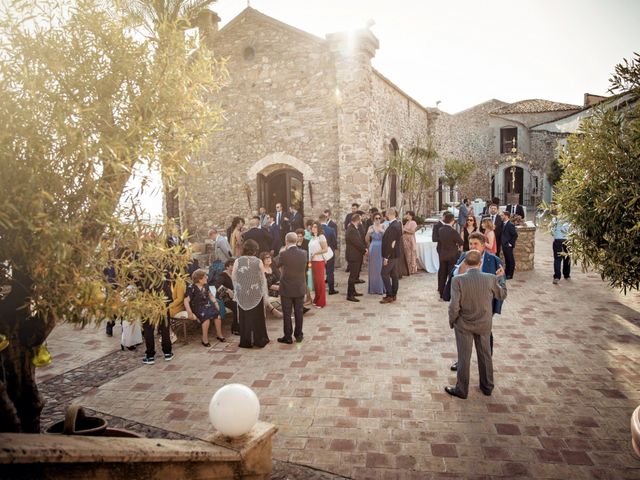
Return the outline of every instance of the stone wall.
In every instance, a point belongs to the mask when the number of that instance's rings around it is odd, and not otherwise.
[[[191,232],[203,236],[211,226],[227,226],[234,215],[249,216],[258,209],[256,172],[249,169],[260,162],[264,174],[285,166],[304,171],[306,215],[316,215],[324,207],[336,207],[339,196],[337,155],[336,82],[333,57],[324,40],[285,25],[252,9],[243,12],[213,37],[214,53],[217,57],[228,57],[230,82],[213,101],[220,102],[226,113],[227,120],[221,131],[213,136],[206,151],[190,165],[186,181],[189,198],[182,202],[183,219]],[[308,190],[310,180],[314,182],[312,207]]]
[[[514,255],[516,263],[516,272],[528,271],[534,269],[535,248],[535,237],[536,227],[517,226],[518,238],[514,251]]]
[[[464,185],[459,186],[461,198],[467,197],[471,199],[480,198],[489,198],[491,191],[491,175],[496,154],[496,144],[499,140],[499,128],[496,132],[493,118],[488,113],[507,104],[499,100],[494,99],[453,115],[443,112],[439,112],[433,131],[434,144],[441,158],[441,165],[447,159],[459,159],[475,163],[477,168],[469,181]]]
[[[388,158],[390,150],[389,146],[392,139],[395,139],[401,149],[409,148],[419,141],[422,146],[426,146],[428,142],[428,135],[429,123],[427,110],[400,90],[380,73],[374,71],[372,79],[371,128],[370,147],[372,151],[373,166],[370,177],[372,186],[369,205],[380,207],[383,195],[387,206],[393,206],[388,203],[389,197],[388,183],[382,194],[380,180],[374,173],[375,169],[384,165]]]

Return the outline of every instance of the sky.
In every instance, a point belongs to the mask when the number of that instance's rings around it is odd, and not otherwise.
[[[640,0],[406,0],[250,0],[251,7],[283,22],[323,38],[329,33],[364,27],[370,19],[376,23],[371,29],[381,43],[372,62],[376,69],[424,106],[435,107],[437,101],[441,110],[454,113],[494,98],[509,102],[537,98],[582,105],[584,92],[606,96],[610,77],[616,64],[640,50]],[[247,7],[247,0],[218,0],[211,8],[221,16],[221,27]]]

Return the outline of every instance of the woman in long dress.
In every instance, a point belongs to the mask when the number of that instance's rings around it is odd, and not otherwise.
[[[385,229],[381,222],[382,218],[381,214],[375,213],[373,217],[373,223],[368,230],[365,239],[368,246],[369,257],[368,260],[368,293],[380,295],[385,293],[384,286],[381,275],[382,264],[383,262],[381,250],[382,244],[382,238]]]
[[[322,227],[319,222],[313,222],[311,229],[312,237],[309,243],[309,256],[312,266],[312,274],[314,290],[314,305],[318,308],[326,307],[325,269],[325,261],[323,255],[328,252],[328,246],[327,241],[323,233]]]
[[[235,261],[232,272],[235,299],[238,305],[240,337],[239,347],[243,348],[262,347],[269,343],[266,326],[264,303],[264,298],[268,298],[267,286],[264,268],[261,260],[255,256],[259,249],[258,244],[252,240],[246,240],[243,247],[243,255]]]
[[[403,227],[403,240],[404,254],[408,268],[408,274],[416,274],[418,270],[416,258],[417,254],[416,249],[416,244],[415,233],[417,229],[417,224],[414,219],[416,214],[412,211],[407,211],[405,214],[405,218],[406,222]]]
[[[463,251],[469,251],[470,248],[469,243],[469,235],[478,231],[478,227],[477,223],[476,218],[473,214],[470,214],[467,219],[465,224],[462,229],[461,235],[463,242]]]
[[[234,257],[239,257],[243,255],[243,249],[242,230],[245,224],[244,220],[240,217],[235,217],[233,220],[230,231],[230,244]]]

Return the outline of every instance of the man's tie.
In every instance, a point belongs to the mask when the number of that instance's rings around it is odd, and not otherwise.
[[[280,220],[281,212],[278,212],[277,215],[277,222],[276,222],[279,227],[280,225]]]
[[[516,204],[512,205],[512,215],[515,215],[516,209],[516,205],[514,205]]]
[[[495,226],[496,220],[496,215],[492,215],[492,222]]]

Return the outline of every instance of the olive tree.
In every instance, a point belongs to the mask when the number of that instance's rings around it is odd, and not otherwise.
[[[569,247],[572,257],[587,267],[595,268],[610,285],[623,290],[638,289],[640,285],[640,104],[640,57],[637,53],[633,59],[619,64],[611,80],[611,90],[616,96],[596,106],[593,115],[583,121],[578,133],[569,137],[567,150],[560,156],[560,162],[564,170],[560,181],[556,186],[556,200],[562,213],[574,227],[569,239]]]
[[[227,77],[224,66],[183,36],[182,18],[164,19],[160,26],[164,33],[161,49],[156,38],[135,34],[136,23],[99,0],[40,0],[36,2],[19,1],[6,4],[0,15],[0,266],[0,332],[10,343],[1,353],[5,373],[0,381],[0,431],[38,432],[43,401],[35,381],[33,359],[35,348],[42,344],[58,322],[86,324],[117,316],[155,322],[165,319],[165,300],[158,286],[164,282],[166,270],[186,263],[185,252],[165,246],[162,234],[156,238],[138,217],[140,199],[132,194],[127,202],[128,216],[118,210],[132,173],[140,168],[161,170],[168,179],[182,173],[188,160],[224,119],[213,98]],[[117,290],[110,287],[102,270],[110,263],[115,265]]]
[[[450,189],[450,200],[453,200],[453,194],[455,187],[467,182],[475,170],[476,167],[474,163],[467,161],[456,159],[447,159],[444,164],[443,176],[441,176]]]

